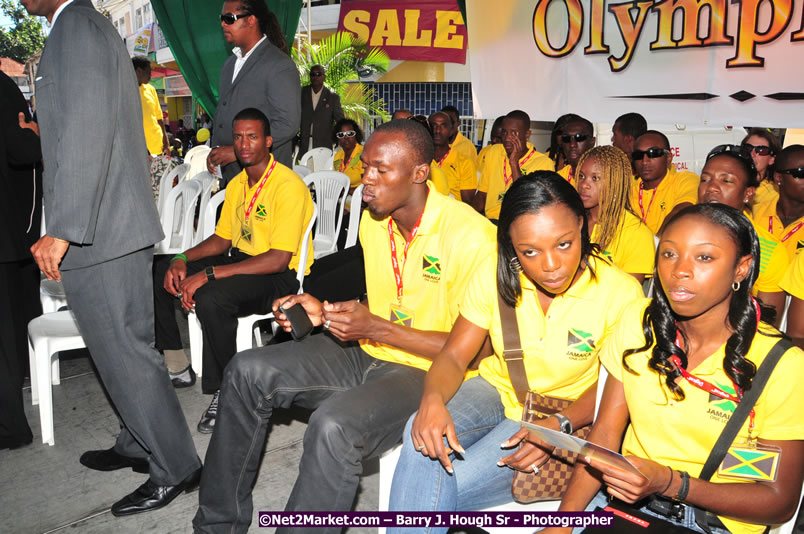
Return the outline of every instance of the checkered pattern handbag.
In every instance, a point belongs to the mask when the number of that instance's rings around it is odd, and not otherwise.
[[[534,422],[564,410],[572,404],[572,400],[544,396],[534,391],[529,390],[523,359],[523,355],[515,309],[507,305],[498,295],[505,358],[510,379],[519,400],[523,405],[523,421]],[[512,497],[518,502],[527,504],[533,502],[560,499],[568,485],[577,455],[561,449],[556,449],[549,460],[539,468],[539,473],[515,471],[512,486]],[[585,439],[591,429],[591,424],[574,431],[572,435]]]

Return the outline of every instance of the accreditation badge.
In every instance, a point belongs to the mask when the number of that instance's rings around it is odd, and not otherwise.
[[[718,476],[742,480],[763,481],[774,482],[777,478],[779,460],[783,451],[778,447],[752,443],[733,446],[728,450],[718,470]]]
[[[391,304],[390,307],[390,321],[394,324],[401,325],[399,326],[413,327],[414,315],[411,311],[399,305]]]

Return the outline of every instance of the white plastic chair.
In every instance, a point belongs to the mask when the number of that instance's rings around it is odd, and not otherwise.
[[[307,176],[312,173],[312,171],[309,167],[300,165],[294,165],[293,167],[293,171],[297,174],[303,179]]]
[[[342,222],[345,202],[350,185],[350,180],[348,176],[337,171],[317,171],[303,179],[309,188],[312,184],[315,189],[316,204],[319,216],[313,240],[314,248],[314,258],[318,259],[337,251],[337,242]]]
[[[63,285],[60,281],[44,279],[40,281],[40,300],[44,314],[58,311],[63,307],[67,306],[67,301]]]
[[[175,254],[183,252],[192,246],[194,235],[193,223],[196,205],[203,189],[203,183],[198,180],[183,180],[169,192],[160,219],[165,236],[163,240],[155,245],[155,254]]]
[[[361,215],[362,201],[362,197],[363,183],[355,188],[352,194],[350,206],[348,228],[346,240],[343,248],[348,248],[356,244],[359,236],[359,227]]]
[[[205,207],[199,211],[199,219],[196,234],[196,245],[208,238],[214,233],[216,225],[216,217],[218,208],[225,201],[225,190],[221,190],[214,194],[207,202]]]
[[[194,178],[201,173],[207,171],[207,166],[206,162],[208,154],[211,152],[211,147],[204,145],[200,145],[190,148],[184,158],[184,163],[190,167],[185,179],[190,179]]]
[[[163,175],[160,181],[158,201],[157,204],[157,208],[160,215],[163,213],[169,192],[173,187],[174,180],[178,183],[182,181],[189,170],[189,165],[185,164],[182,164],[175,167]]]
[[[218,183],[217,178],[207,171],[205,171],[197,175],[195,179],[202,183],[202,190],[198,201],[199,211],[199,219],[197,227],[194,233],[192,245],[195,246],[205,239],[202,235],[201,229],[202,227],[202,220],[205,214],[213,192]],[[213,215],[213,226],[214,224],[214,213]]]
[[[259,346],[263,346],[259,328],[256,324],[260,321],[275,318],[273,313],[255,314],[239,318],[236,339],[236,348],[238,352],[252,348],[252,340]],[[203,344],[202,328],[195,313],[190,313],[188,317],[188,323],[191,363],[193,369],[198,376],[202,376],[203,358],[202,348]],[[318,215],[317,207],[313,204],[313,214],[303,235],[298,256],[299,260],[299,268],[297,275],[299,286],[298,295],[303,292],[304,273],[309,251],[309,237]]]
[[[379,511],[387,511],[389,506],[390,492],[393,474],[401,452],[402,444],[384,454],[380,459],[379,504]],[[561,500],[553,500],[525,504],[521,504],[514,501],[483,510],[485,512],[519,511],[524,512],[550,512],[558,509]],[[534,531],[534,527],[484,527],[485,531],[491,534],[529,534]],[[604,387],[608,374],[605,368],[601,364],[599,374],[595,412],[595,418],[597,415]],[[385,528],[379,528],[378,533],[385,534]]]
[[[334,155],[331,149],[323,147],[314,148],[305,153],[300,159],[300,166],[306,166],[315,172],[334,169],[333,162]]]
[[[31,380],[32,404],[39,407],[42,442],[52,446],[54,441],[53,407],[51,386],[60,384],[59,352],[86,347],[72,312],[68,310],[45,314],[32,320],[28,325],[29,353]]]

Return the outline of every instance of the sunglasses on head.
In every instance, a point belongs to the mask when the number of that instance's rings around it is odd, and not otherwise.
[[[224,13],[220,15],[220,20],[228,25],[232,25],[238,20],[253,15],[250,13],[246,12],[238,14],[230,13]]]
[[[648,158],[653,159],[661,157],[669,153],[669,150],[667,149],[656,147],[652,147],[646,150],[635,150],[631,153],[634,161],[639,161],[643,159],[646,154]]]
[[[751,154],[751,150],[745,145],[722,144],[717,146],[710,151],[705,160],[708,161],[714,157],[725,153],[729,153],[738,157],[748,164],[752,171],[756,171]]]
[[[577,133],[579,134],[569,135],[566,134],[559,136],[560,141],[565,144],[570,143],[574,139],[578,143],[582,142],[592,137],[593,135]]]
[[[748,153],[753,152],[760,156],[772,155],[772,151],[770,146],[756,145],[752,145],[748,143],[743,143],[742,146],[750,152]]]
[[[799,167],[783,170],[775,171],[781,174],[788,174],[797,179],[804,179],[804,167]]]
[[[336,138],[341,139],[347,137],[354,137],[357,133],[353,130],[350,130],[346,131],[336,132]]]

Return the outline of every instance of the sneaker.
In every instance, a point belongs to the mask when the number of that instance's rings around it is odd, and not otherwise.
[[[194,385],[196,381],[196,375],[190,364],[183,370],[175,373],[169,372],[169,376],[174,387],[175,388],[186,388]]]
[[[202,416],[197,426],[197,430],[201,433],[206,434],[212,433],[214,429],[215,421],[217,415],[220,390],[217,390],[214,394],[211,402],[209,406]]]

